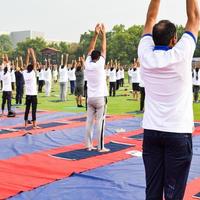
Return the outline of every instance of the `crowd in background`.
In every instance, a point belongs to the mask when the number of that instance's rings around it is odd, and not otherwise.
[[[83,98],[85,98],[85,106],[87,109],[87,77],[85,76],[84,61],[85,57],[80,57],[76,60],[72,60],[72,62],[68,64],[68,55],[61,55],[61,65],[52,64],[50,59],[45,59],[44,64],[38,63],[38,61],[36,67],[37,87],[38,93],[44,92],[46,97],[51,96],[52,87],[54,87],[57,83],[59,86],[59,99],[63,102],[68,100],[68,94],[75,95],[76,103],[77,107],[83,107]],[[133,96],[133,100],[140,101],[140,112],[144,112],[145,89],[144,85],[140,76],[140,62],[135,58],[130,67],[122,66],[119,61],[115,60],[111,60],[106,64],[105,69],[105,74],[109,88],[109,96],[115,97],[117,95],[117,91],[122,87],[124,87],[125,71],[127,71],[128,82],[131,86],[131,92]],[[15,98],[15,105],[22,105],[22,101],[24,94],[24,78],[23,73],[25,69],[23,62],[22,57],[18,57],[14,62],[10,62],[5,54],[2,64],[0,66],[0,90],[5,91],[2,95],[2,115],[4,112],[6,101],[7,101],[8,114],[11,110],[11,100]],[[192,67],[193,88],[194,98],[194,104],[199,102],[200,81],[199,64],[199,61],[194,61]],[[5,66],[8,66],[7,71],[5,71]],[[12,93],[15,91],[15,97]]]

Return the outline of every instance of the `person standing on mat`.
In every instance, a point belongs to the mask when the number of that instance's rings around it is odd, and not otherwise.
[[[4,67],[3,71],[2,80],[3,85],[2,92],[3,92],[2,97],[2,116],[4,116],[4,111],[6,102],[7,100],[7,104],[8,114],[9,114],[11,110],[11,106],[12,92],[12,80],[11,76],[10,67],[9,61],[7,55],[3,58],[3,63]]]
[[[98,139],[98,152],[106,152],[111,151],[104,147],[104,140],[105,120],[106,108],[108,92],[107,88],[105,72],[104,68],[105,64],[106,52],[106,33],[105,28],[103,24],[97,24],[95,28],[95,32],[90,44],[87,58],[85,62],[85,67],[87,79],[88,88],[87,111],[86,134],[86,146],[89,151],[96,149],[93,145],[92,138],[93,140],[93,128],[95,117],[96,116],[96,124]],[[101,35],[101,52],[95,49],[97,39],[100,33]]]
[[[37,89],[36,70],[36,59],[34,51],[31,47],[27,50],[26,63],[26,69],[23,74],[24,76],[25,85],[26,99],[26,105],[24,118],[25,122],[25,128],[27,127],[28,123],[28,117],[31,105],[32,107],[32,114],[33,128],[39,128],[36,124],[36,120],[37,102],[38,104],[37,97]],[[32,63],[29,63],[30,56],[32,59]]]
[[[187,14],[187,22],[184,33],[177,43],[177,33],[176,26],[168,20],[162,20],[157,23],[156,22],[160,4],[160,0],[151,0],[147,15],[146,23],[144,27],[143,35],[138,48],[138,54],[141,66],[141,77],[144,82],[146,95],[145,102],[145,109],[143,121],[144,134],[143,147],[143,157],[146,175],[146,200],[163,200],[163,193],[166,200],[181,200],[183,199],[189,171],[192,157],[192,133],[194,125],[193,121],[192,92],[192,84],[191,67],[193,55],[195,50],[200,22],[200,14],[197,0],[186,0]]]
[[[76,79],[75,88],[75,92],[77,107],[83,107],[82,103],[82,99],[84,92],[84,62],[83,57],[80,57],[77,63],[76,69],[75,72]]]

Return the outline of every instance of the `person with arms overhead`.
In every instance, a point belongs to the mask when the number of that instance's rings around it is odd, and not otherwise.
[[[36,120],[37,102],[38,104],[37,97],[37,89],[36,70],[36,59],[34,51],[31,47],[27,50],[26,63],[26,69],[23,74],[24,76],[25,85],[26,101],[26,105],[24,118],[25,122],[25,128],[27,127],[28,123],[28,117],[30,109],[31,105],[32,107],[32,113],[33,129],[38,128],[40,127],[36,126]],[[32,59],[32,63],[29,62],[30,56]]]
[[[141,77],[144,82],[146,95],[145,100],[145,108],[143,120],[144,135],[143,146],[143,157],[146,175],[146,200],[163,200],[163,193],[166,200],[181,200],[183,199],[189,171],[192,157],[192,133],[194,125],[193,121],[192,92],[192,84],[191,67],[193,55],[196,47],[200,18],[199,9],[197,0],[186,0],[187,14],[187,21],[184,33],[178,42],[177,35],[176,26],[171,22],[167,20],[162,20],[157,23],[156,22],[160,4],[160,0],[151,0],[148,11],[142,38],[139,43],[138,52],[141,68]]]
[[[3,59],[3,66],[4,66],[3,70],[2,81],[3,85],[2,92],[3,92],[2,97],[2,116],[4,116],[4,112],[6,101],[7,103],[8,114],[10,113],[11,109],[12,90],[12,79],[11,75],[10,66],[9,62],[8,57],[6,54]]]
[[[110,150],[104,147],[104,140],[105,120],[106,108],[108,92],[107,88],[105,72],[104,68],[105,64],[106,52],[106,35],[105,28],[103,24],[97,24],[95,28],[95,32],[90,44],[87,58],[85,62],[85,71],[87,78],[88,89],[87,110],[86,134],[86,146],[89,151],[96,149],[93,145],[92,138],[93,140],[93,128],[95,117],[96,115],[96,126],[98,138],[98,152],[107,152]],[[97,39],[100,33],[102,35],[101,46],[101,52],[95,49]]]

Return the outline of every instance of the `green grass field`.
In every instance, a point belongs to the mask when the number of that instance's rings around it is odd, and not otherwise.
[[[132,100],[132,94],[130,93],[131,87],[128,83],[128,81],[126,78],[124,87],[117,91],[116,96],[117,97],[108,97],[108,109],[107,113],[110,114],[130,114],[135,111],[139,110],[139,102],[135,101]],[[45,97],[45,93],[39,94],[38,100],[39,99],[38,109],[39,108],[40,109],[57,111],[70,112],[85,112],[85,108],[78,108],[76,105],[75,96],[73,95],[68,95],[68,100],[65,102],[57,102],[59,99],[59,87],[58,83],[55,85],[52,84],[52,90],[51,97]],[[194,116],[195,120],[200,120],[200,104],[195,104],[193,105],[194,109]],[[68,92],[69,94],[69,90],[68,88]]]
[[[43,110],[61,111],[66,112],[85,112],[85,108],[78,108],[76,105],[75,97],[76,96],[67,94],[68,98],[69,99],[65,102],[59,102],[59,85],[57,82],[56,84],[52,84],[52,88],[51,97],[45,97],[44,90],[44,86],[43,89],[43,93],[39,94],[38,97],[38,109]],[[126,78],[124,87],[117,91],[116,96],[117,97],[108,97],[108,109],[107,113],[110,114],[132,114],[136,111],[139,110],[139,102],[137,101],[133,101],[132,98],[132,94],[130,93],[131,87]],[[195,120],[200,120],[200,104],[195,104],[193,105],[194,109],[194,116]],[[12,102],[14,105],[14,98]],[[68,87],[68,93],[70,92]],[[21,106],[22,109],[25,106]],[[142,116],[140,115],[135,115],[138,116]]]

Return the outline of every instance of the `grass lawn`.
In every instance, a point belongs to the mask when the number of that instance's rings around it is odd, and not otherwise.
[[[68,101],[64,102],[59,102],[59,84],[57,83],[56,85],[52,84],[52,90],[51,97],[45,97],[44,93],[39,94],[38,99],[38,109],[47,110],[57,111],[70,112],[85,112],[85,108],[78,108],[76,105],[75,96],[73,95],[68,95]],[[108,97],[108,109],[107,113],[110,114],[130,114],[134,112],[135,111],[139,110],[139,102],[135,101],[132,100],[132,94],[130,93],[131,87],[129,83],[128,85],[128,81],[126,78],[124,87],[117,91],[116,93],[116,97]],[[200,120],[200,104],[197,103],[193,105],[194,109],[194,116],[195,120]],[[68,94],[69,92],[70,92],[68,87]],[[13,99],[13,104],[15,103]],[[44,92],[44,88],[43,86],[43,90]],[[21,107],[24,108],[24,106]]]

